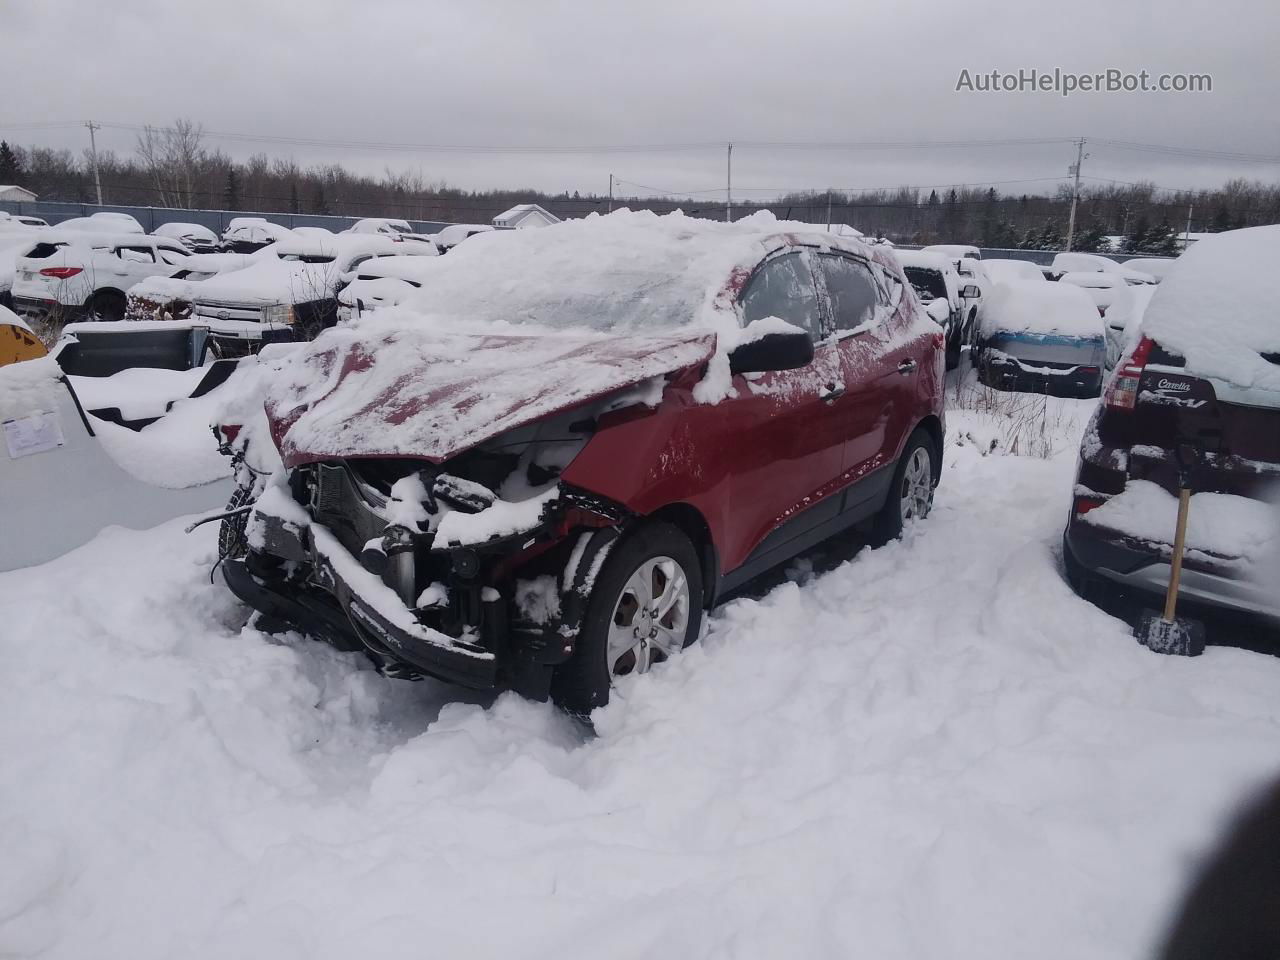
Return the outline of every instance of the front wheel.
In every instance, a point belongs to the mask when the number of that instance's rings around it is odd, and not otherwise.
[[[87,307],[87,314],[90,320],[97,322],[114,322],[122,320],[125,314],[126,304],[125,298],[120,294],[110,291],[103,291],[93,296]]]
[[[552,688],[553,697],[564,709],[583,715],[608,702],[615,678],[648,672],[653,665],[665,661],[698,637],[703,613],[704,587],[698,553],[682,530],[666,522],[648,522],[621,540],[609,555],[593,587],[573,657],[556,671]]]
[[[930,512],[938,473],[935,462],[936,453],[932,438],[925,428],[917,428],[910,437],[896,468],[887,500],[874,522],[873,539],[878,543],[886,543],[901,536],[907,521],[924,519]]]

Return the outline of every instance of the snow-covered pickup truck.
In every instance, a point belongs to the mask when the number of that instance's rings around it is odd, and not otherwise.
[[[375,234],[339,234],[330,239],[314,241],[288,240],[274,245],[276,256],[257,262],[250,267],[202,280],[193,302],[192,319],[209,327],[216,349],[224,355],[252,353],[263,343],[308,340],[337,321],[338,294],[344,276],[368,259],[380,255],[436,255],[434,244],[397,241]]]
[[[274,245],[269,245],[251,254],[221,253],[192,254],[181,268],[170,276],[164,275],[152,276],[135,285],[128,291],[125,315],[126,320],[184,320],[190,318],[193,301],[199,292],[201,284],[212,277],[248,268],[255,263],[276,257]]]
[[[169,239],[136,234],[76,233],[52,230],[38,234],[24,255],[16,259],[12,296],[15,310],[21,314],[41,320],[52,317],[63,321],[81,319],[110,321],[123,319],[126,308],[126,293],[135,284],[151,276],[171,275],[183,267],[190,253],[179,242]]]
[[[346,284],[338,295],[338,318],[349,322],[364,313],[385,307],[397,305],[419,289],[437,267],[429,258],[420,256],[378,256],[365,261],[352,273],[346,276]]]

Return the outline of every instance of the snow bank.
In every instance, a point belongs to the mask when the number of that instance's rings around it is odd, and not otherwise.
[[[994,285],[985,301],[981,322],[984,335],[990,336],[1000,332],[1051,335],[1101,340],[1104,336],[1102,321],[1092,300],[1083,289],[1067,284],[1020,280],[1009,280]]]
[[[181,521],[147,533],[108,531],[87,547],[42,568],[0,575],[0,757],[0,941],[10,953],[48,958],[307,958],[462,956],[872,957],[877,960],[1126,959],[1149,954],[1189,876],[1244,794],[1275,772],[1280,743],[1275,697],[1280,660],[1219,647],[1192,661],[1152,655],[1120,624],[1071,594],[1055,557],[1073,479],[1075,449],[1051,460],[981,456],[974,446],[949,446],[934,515],[899,542],[719,609],[703,642],[619,691],[590,736],[548,706],[378,678],[365,660],[292,635],[270,638],[242,625],[248,613],[208,571],[215,557],[215,525],[184,536]]]
[[[1199,241],[1179,258],[1177,267],[1161,282],[1142,323],[1142,332],[1170,350],[1186,358],[1188,372],[1202,377],[1222,379],[1240,387],[1280,392],[1280,363],[1267,361],[1261,354],[1280,354],[1280,319],[1273,276],[1280,258],[1280,226],[1265,226],[1225,232]]]
[[[62,370],[51,356],[34,359],[0,366],[0,422],[8,419],[24,417],[36,412],[57,410],[58,388],[57,380],[62,376]]]
[[[89,411],[118,406],[124,419],[139,419],[162,416],[170,402],[186,399],[207,372],[203,367],[180,371],[156,368],[136,367],[127,369],[108,377],[91,377],[73,376],[69,378],[83,409]]]
[[[1222,557],[1250,560],[1270,555],[1280,543],[1280,513],[1273,505],[1240,496],[1206,492],[1192,494],[1189,511],[1186,544],[1188,549],[1206,552]],[[1113,530],[1133,538],[1159,544],[1173,544],[1179,498],[1151,481],[1132,480],[1127,483],[1124,491],[1083,516],[1085,522]]]

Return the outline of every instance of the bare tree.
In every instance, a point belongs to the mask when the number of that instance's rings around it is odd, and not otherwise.
[[[209,158],[202,144],[203,126],[187,119],[179,118],[172,127],[156,128],[147,125],[137,139],[137,152],[152,182],[161,206],[170,207],[189,207],[194,205],[196,179]]]

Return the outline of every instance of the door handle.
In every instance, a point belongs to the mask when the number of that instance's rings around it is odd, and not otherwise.
[[[911,374],[917,367],[917,362],[913,359],[907,359],[900,362],[897,367],[898,372],[903,375]]]
[[[826,385],[821,394],[823,401],[829,404],[842,397],[847,390],[843,384],[838,385],[834,382]]]

